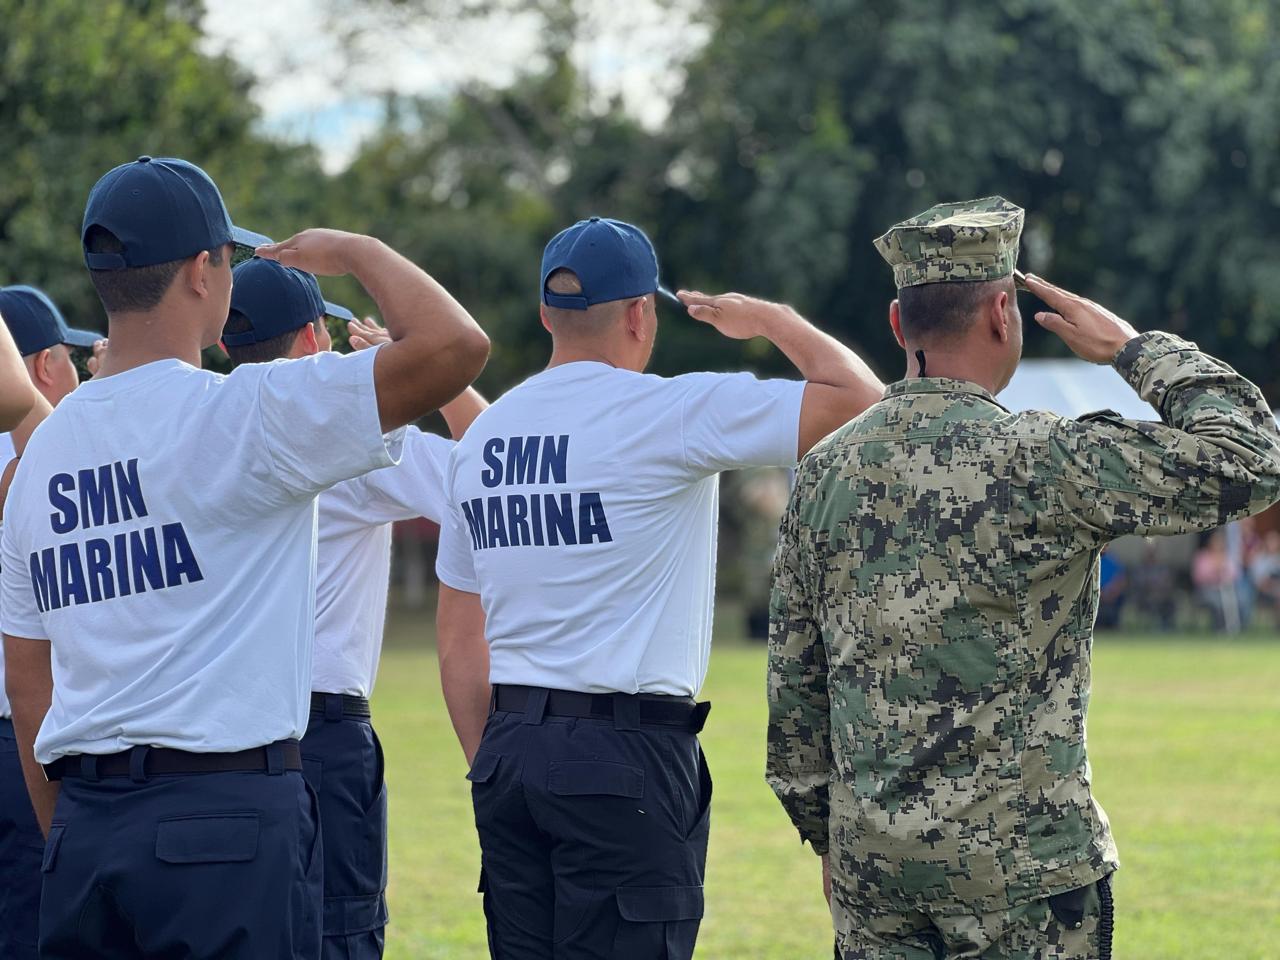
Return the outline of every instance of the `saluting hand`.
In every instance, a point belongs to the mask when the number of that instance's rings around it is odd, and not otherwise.
[[[388,331],[377,323],[370,317],[363,320],[356,319],[348,322],[349,342],[353,350],[362,350],[382,344],[391,342],[391,337]]]
[[[275,260],[285,266],[292,267],[320,276],[336,276],[351,273],[351,253],[356,244],[365,239],[361,235],[325,228],[311,228],[300,232],[283,241],[259,247],[255,250],[256,255],[265,259]]]
[[[771,322],[791,312],[791,307],[736,293],[727,293],[719,295],[708,295],[695,291],[680,290],[677,295],[692,317],[716,328],[721,334],[734,339],[748,339],[758,336],[766,336]]]
[[[1036,295],[1056,312],[1037,312],[1034,317],[1042,326],[1059,336],[1077,356],[1090,362],[1102,364],[1110,363],[1129,340],[1139,335],[1136,329],[1126,321],[1097,303],[1064,290],[1029,273],[1026,277],[1027,289]]]

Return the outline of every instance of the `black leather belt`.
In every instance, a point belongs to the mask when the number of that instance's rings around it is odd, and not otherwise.
[[[318,692],[312,692],[310,706],[311,712],[324,714],[328,717],[338,719],[343,716],[365,718],[371,718],[370,702],[364,697]]]
[[[140,782],[153,775],[176,775],[227,772],[254,772],[277,773],[303,770],[298,740],[282,740],[267,746],[227,753],[198,753],[165,748],[137,747],[119,753],[103,755],[72,755],[59,758],[43,766],[47,780],[54,781],[69,778],[93,779],[128,776]]]
[[[617,720],[621,708],[636,712],[639,724],[681,727],[695,733],[701,730],[711,706],[709,702],[700,703],[688,697],[651,694],[595,694],[504,684],[494,686],[491,699],[491,712],[525,712],[532,696],[540,699],[545,692],[546,698],[544,716],[552,716],[607,720]]]

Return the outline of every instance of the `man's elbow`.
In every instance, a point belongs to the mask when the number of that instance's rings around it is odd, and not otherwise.
[[[449,344],[440,350],[434,358],[440,381],[448,381],[450,398],[455,398],[474,382],[486,365],[490,351],[490,338],[477,326],[471,325],[459,332]]]
[[[35,406],[36,396],[33,389],[15,389],[6,391],[0,398],[0,432],[7,432],[19,426]]]
[[[485,332],[478,327],[473,327],[464,334],[458,349],[461,364],[465,367],[468,374],[467,379],[468,386],[475,381],[486,365],[491,352],[491,341]]]

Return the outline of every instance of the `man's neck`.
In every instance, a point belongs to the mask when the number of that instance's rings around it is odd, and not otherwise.
[[[963,354],[956,354],[910,345],[907,349],[907,367],[904,379],[922,377],[951,379],[975,383],[994,396],[1005,384],[999,372],[992,370],[990,366]],[[920,363],[921,352],[925,361],[923,372]]]
[[[602,363],[619,368],[626,366],[617,355],[605,345],[593,343],[569,343],[554,341],[552,354],[547,366],[548,369],[569,363],[586,361]]]
[[[189,318],[180,318],[162,307],[142,313],[114,314],[109,316],[108,348],[99,372],[98,377],[107,377],[160,360],[177,359],[196,367],[201,366],[201,345],[198,336],[191,331]]]

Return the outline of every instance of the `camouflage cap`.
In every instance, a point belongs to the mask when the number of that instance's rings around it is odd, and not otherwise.
[[[935,282],[994,280],[1013,275],[1025,216],[1023,209],[999,196],[960,202],[939,204],[890,228],[875,244],[882,257],[893,267],[896,286],[900,288]]]

